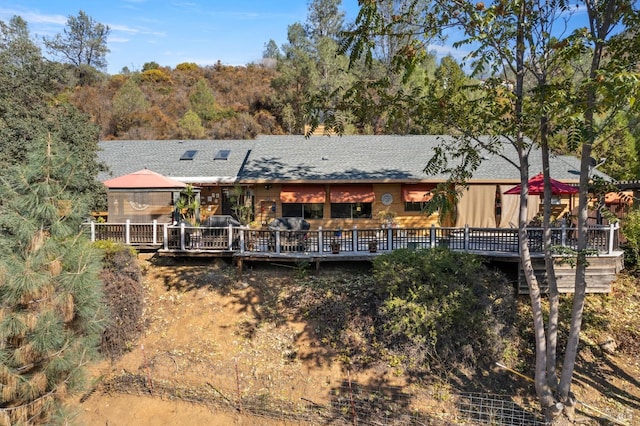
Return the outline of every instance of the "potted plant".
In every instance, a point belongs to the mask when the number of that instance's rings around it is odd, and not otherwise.
[[[374,253],[377,252],[378,242],[377,240],[370,240],[368,244],[368,248],[370,253]]]
[[[382,227],[392,227],[394,223],[394,220],[398,213],[388,208],[386,209],[378,212],[377,215],[379,219],[382,223]]]

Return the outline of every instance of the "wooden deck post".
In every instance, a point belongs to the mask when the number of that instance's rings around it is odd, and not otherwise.
[[[244,253],[245,251],[245,229],[240,227],[239,232],[239,242],[240,248],[239,246],[240,253]],[[229,246],[232,250],[232,234],[233,230],[231,225],[229,225]]]
[[[185,249],[185,224],[183,221],[180,225],[180,247],[183,252]]]
[[[165,223],[163,225],[163,244],[164,250],[168,250],[169,241],[168,240],[168,225],[169,224]]]
[[[154,247],[157,243],[157,226],[158,224],[156,219],[154,219],[152,223],[152,229],[153,235],[152,240]]]
[[[324,248],[323,239],[323,229],[320,225],[320,227],[318,227],[318,251],[321,255],[323,252],[323,246]]]
[[[243,261],[242,257],[238,257],[236,261],[237,261],[237,279],[240,280],[241,280],[242,275],[243,271]]]
[[[91,242],[95,242],[96,234],[96,227],[95,222],[91,221],[90,225],[90,229],[91,231],[90,236]]]
[[[608,246],[608,254],[612,254],[613,250],[614,240],[614,234],[615,230],[614,226],[616,226],[612,223],[610,223],[609,226]]]
[[[127,219],[125,223],[125,244],[129,245],[130,243],[130,219]]]

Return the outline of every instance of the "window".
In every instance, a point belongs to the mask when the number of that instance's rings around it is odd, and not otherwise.
[[[180,158],[180,160],[193,160],[198,151],[196,150],[187,150]]]
[[[305,219],[323,219],[323,209],[324,205],[321,203],[282,203],[282,217],[301,217]]]
[[[331,218],[358,219],[372,218],[372,203],[363,203],[331,203]]]
[[[404,208],[405,212],[421,212],[425,209],[426,205],[426,202],[415,202],[407,201]]]
[[[230,154],[231,151],[229,150],[219,150],[216,154],[214,158],[214,160],[228,160],[228,158]]]

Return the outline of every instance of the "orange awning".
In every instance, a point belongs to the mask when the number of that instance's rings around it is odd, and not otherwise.
[[[610,192],[605,194],[605,204],[620,204],[633,205],[633,191],[620,191],[618,192]]]
[[[280,201],[284,203],[324,203],[326,198],[325,186],[321,185],[283,185],[280,195]]]
[[[437,186],[434,184],[412,184],[410,185],[403,185],[402,190],[403,201],[408,202],[424,202],[429,201],[432,197],[431,191]]]
[[[361,202],[370,203],[375,201],[375,194],[371,185],[341,185],[332,187],[330,191],[330,199],[331,203],[354,203]]]

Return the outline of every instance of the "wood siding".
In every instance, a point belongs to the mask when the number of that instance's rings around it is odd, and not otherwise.
[[[344,228],[352,228],[356,226],[361,229],[376,228],[382,226],[382,221],[379,217],[379,212],[391,211],[397,214],[394,220],[396,226],[403,228],[428,227],[438,223],[438,214],[428,216],[419,212],[406,212],[402,195],[401,184],[373,184],[375,200],[372,204],[372,219],[331,219],[331,204],[328,197],[324,204],[323,213],[323,219],[307,219],[313,230],[322,227],[327,229]],[[277,217],[282,217],[282,204],[280,200],[280,193],[282,185],[277,184],[255,185],[253,191],[254,195],[255,217],[257,224],[264,226]],[[393,199],[391,204],[386,206],[382,203],[381,198],[384,193],[390,193]],[[332,185],[325,185],[326,190],[328,195]]]

